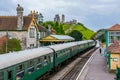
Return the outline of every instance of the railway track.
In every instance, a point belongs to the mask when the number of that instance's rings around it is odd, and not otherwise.
[[[97,48],[94,48],[90,50],[85,54],[79,57],[81,59],[77,62],[79,63],[75,63],[77,64],[72,68],[65,74],[64,73],[63,77],[62,77],[58,80],[76,80],[77,77],[83,67],[92,54]]]

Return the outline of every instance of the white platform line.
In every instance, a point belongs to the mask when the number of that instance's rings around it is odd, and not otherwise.
[[[99,47],[92,55],[88,60],[84,66],[76,79],[77,80],[79,80],[79,78],[82,74],[88,64],[89,63],[90,63],[93,58],[93,57],[99,49]]]

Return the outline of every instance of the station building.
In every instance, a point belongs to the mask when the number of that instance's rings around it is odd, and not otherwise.
[[[117,66],[120,65],[120,46],[119,42],[115,42],[108,47],[109,59],[109,63],[110,61],[109,66],[110,70],[116,70]]]
[[[114,25],[108,29],[106,31],[106,41],[107,53],[107,57],[108,63],[107,63],[110,71],[111,70],[116,70],[117,66],[120,65],[120,25],[118,24],[116,24]]]
[[[0,16],[0,37],[2,37],[6,35],[10,37],[11,38],[15,38],[20,40],[21,42],[22,49],[32,48],[37,47],[40,45],[39,40],[39,38],[44,37],[48,35],[49,35],[49,31],[48,31],[43,27],[37,24],[37,22],[35,18],[35,15],[31,13],[31,15],[25,16],[23,15],[24,9],[23,7],[18,4],[17,9],[16,7],[17,15],[18,16]]]

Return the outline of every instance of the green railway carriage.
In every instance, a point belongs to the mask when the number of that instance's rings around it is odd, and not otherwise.
[[[74,43],[76,42],[72,42],[72,43],[61,44],[58,46],[59,45],[52,46],[48,46],[54,49],[55,51],[55,66],[59,66],[57,65],[63,62],[69,58],[71,57],[71,53],[73,53],[71,51],[74,46],[75,48],[77,44]]]
[[[35,49],[24,51],[22,51],[18,53],[11,53],[3,55],[0,55],[0,75],[1,73],[0,77],[0,80],[34,80],[48,71],[50,71],[53,67],[53,51],[51,49],[47,48],[38,48],[40,49]],[[7,60],[4,60],[5,59]]]
[[[94,41],[92,40],[88,40],[86,41],[70,42],[71,43],[58,44],[50,46],[42,47],[34,49],[27,50],[23,51],[15,52],[7,54],[0,55],[0,80],[34,80],[43,75],[47,72],[51,71],[52,70],[57,66],[66,60],[72,57],[77,54],[77,53],[86,49],[90,47],[94,46]]]
[[[52,46],[48,46],[54,49],[55,51],[55,66],[57,66],[66,60],[72,57],[78,53],[84,50],[93,46],[94,46],[94,41],[90,40],[85,41],[73,42],[71,43],[61,44],[58,46],[59,45]]]

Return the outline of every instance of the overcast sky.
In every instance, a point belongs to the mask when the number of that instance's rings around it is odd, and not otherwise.
[[[99,29],[104,28],[108,28],[117,23],[120,23],[120,0],[0,0],[0,16],[12,16],[16,15],[16,10],[17,4],[20,4],[24,9],[24,15],[28,15],[32,9],[33,10],[34,10],[42,13],[44,17],[44,21],[53,20],[56,13],[57,14],[64,14],[65,16],[65,21],[69,21],[73,19],[75,19],[82,23],[87,27],[92,30],[97,31]]]

